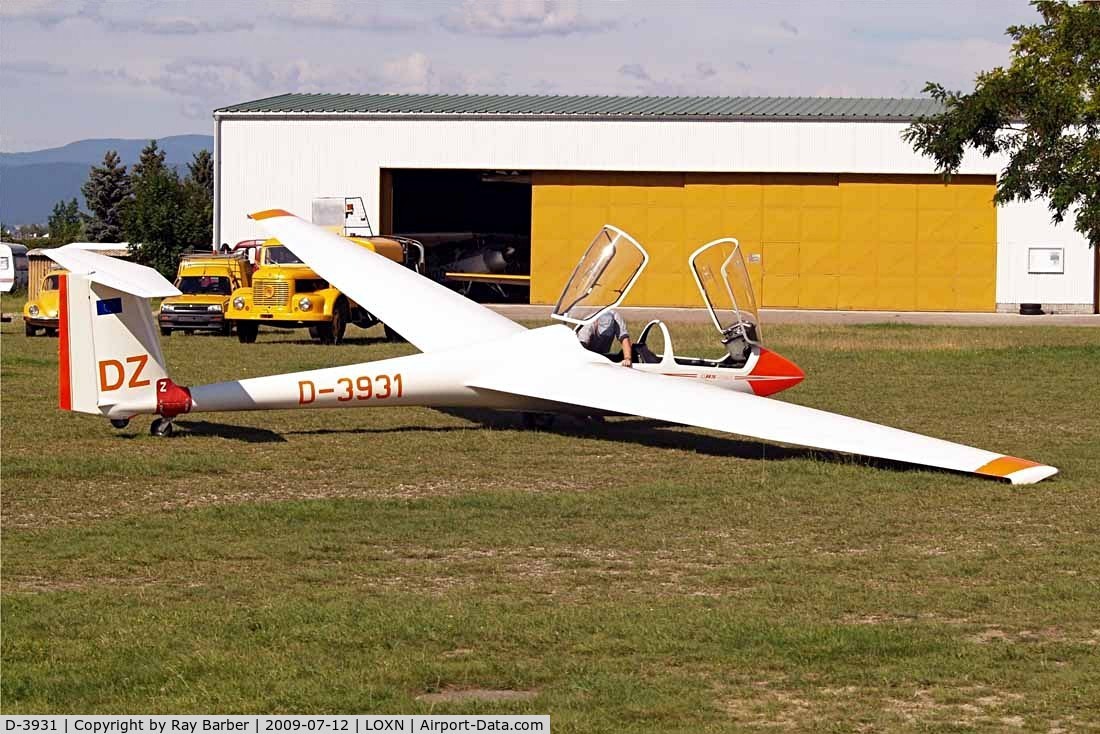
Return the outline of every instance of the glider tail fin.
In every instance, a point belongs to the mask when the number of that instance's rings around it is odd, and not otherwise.
[[[165,406],[165,401],[178,400],[180,390],[168,377],[149,298],[178,294],[174,286],[152,269],[85,251],[57,252],[49,256],[69,271],[59,277],[59,408],[125,419],[140,413],[172,412],[172,405]]]

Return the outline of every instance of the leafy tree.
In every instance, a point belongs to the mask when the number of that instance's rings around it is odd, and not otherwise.
[[[56,203],[48,220],[49,235],[53,243],[60,245],[79,240],[84,230],[84,218],[79,209],[77,201],[74,197],[70,202],[60,201]]]
[[[1054,222],[1062,222],[1069,212],[1075,217],[1075,227],[1094,246],[1100,246],[1100,2],[1074,3],[1051,0],[1033,0],[1043,22],[1035,25],[1010,27],[1007,32],[1014,40],[1011,65],[979,74],[973,93],[953,92],[936,83],[928,83],[924,90],[946,107],[943,113],[914,122],[903,135],[919,152],[931,157],[947,176],[958,171],[966,148],[973,146],[987,156],[1004,153],[1010,160],[998,180],[995,202],[1000,203],[1041,197],[1048,200]]]
[[[123,240],[123,212],[131,196],[131,186],[130,179],[116,151],[110,150],[105,154],[102,166],[94,167],[90,170],[88,179],[81,188],[91,214],[86,224],[86,235],[92,242],[117,242]]]
[[[165,164],[165,153],[157,147],[156,141],[151,141],[142,151],[139,162],[132,167],[131,178],[133,201],[125,208],[124,229],[136,259],[159,270],[167,277],[172,278],[176,272],[179,255],[187,246],[179,238],[180,209],[183,202],[181,185],[177,172]]]

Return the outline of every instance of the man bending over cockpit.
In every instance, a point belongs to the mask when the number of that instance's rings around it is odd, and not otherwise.
[[[616,310],[612,309],[603,313],[596,319],[583,325],[577,332],[578,339],[585,348],[594,352],[605,355],[609,354],[615,342],[621,342],[622,352],[621,366],[632,367],[632,344],[625,322]]]

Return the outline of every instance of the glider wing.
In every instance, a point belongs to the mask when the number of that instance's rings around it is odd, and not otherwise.
[[[522,326],[403,266],[282,210],[269,210],[249,215],[318,274],[422,351],[438,351],[507,337],[526,330]]]
[[[614,364],[590,362],[539,374],[515,370],[493,374],[470,382],[471,387],[584,406],[601,411],[635,415],[731,433],[760,439],[1008,479],[1015,484],[1033,483],[1057,473],[1057,468],[832,413],[669,376],[633,371]]]

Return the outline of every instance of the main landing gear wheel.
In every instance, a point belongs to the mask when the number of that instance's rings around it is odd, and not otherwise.
[[[111,419],[110,423],[113,428],[121,430],[126,428],[129,424],[129,419]]]
[[[150,435],[158,437],[169,437],[173,435],[174,431],[174,425],[170,420],[162,418],[157,418],[152,423],[150,427]]]

